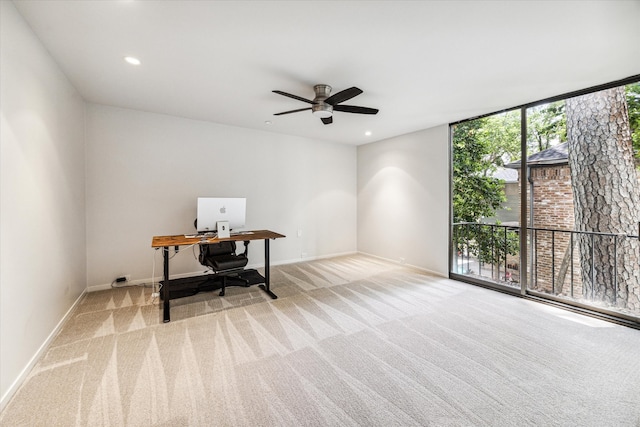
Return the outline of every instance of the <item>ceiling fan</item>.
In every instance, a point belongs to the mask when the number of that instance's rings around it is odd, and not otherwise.
[[[332,89],[330,85],[322,84],[314,85],[315,98],[310,100],[278,90],[272,92],[301,101],[312,105],[311,107],[292,110],[274,114],[275,116],[311,110],[314,115],[320,118],[325,125],[331,124],[333,120],[332,116],[334,111],[362,114],[377,114],[379,110],[372,108],[349,105],[339,105],[344,102],[364,92],[355,86],[330,95]]]

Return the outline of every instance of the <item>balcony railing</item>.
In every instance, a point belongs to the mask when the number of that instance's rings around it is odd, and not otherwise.
[[[511,226],[479,223],[464,222],[453,224],[453,272],[488,279],[494,282],[515,286],[519,284],[519,264],[517,244],[517,238],[520,228]]]
[[[528,274],[526,291],[556,296],[565,299],[583,302],[588,301],[591,305],[608,306],[640,316],[640,239],[638,235],[591,232],[532,227],[527,227],[527,258],[525,268],[520,269],[519,239],[520,227],[505,225],[463,222],[453,224],[453,259],[452,272],[470,277],[474,279],[512,288],[521,289],[520,273]]]

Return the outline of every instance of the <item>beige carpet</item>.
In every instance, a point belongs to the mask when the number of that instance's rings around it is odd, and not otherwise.
[[[174,301],[171,324],[160,323],[159,301],[153,301],[147,288],[124,288],[88,294],[0,416],[1,426],[518,426],[640,426],[640,332],[488,290],[435,277],[372,258],[357,255],[277,267],[272,270],[272,289],[281,297],[273,301],[257,288],[230,287],[222,299],[214,291]]]

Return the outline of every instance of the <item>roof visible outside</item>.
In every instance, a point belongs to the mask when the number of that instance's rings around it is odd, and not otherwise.
[[[511,169],[507,169],[503,167],[498,167],[495,172],[490,175],[493,177],[505,181],[505,183],[516,182],[518,181],[518,174],[517,170]]]
[[[568,144],[566,141],[565,143],[559,144],[550,148],[531,155],[527,159],[527,165],[532,167],[539,166],[563,164],[568,163]],[[518,160],[505,165],[506,168],[515,169],[519,169],[521,166],[521,160]]]

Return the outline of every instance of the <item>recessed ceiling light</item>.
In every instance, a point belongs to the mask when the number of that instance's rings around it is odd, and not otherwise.
[[[130,56],[125,56],[124,59],[126,62],[132,65],[140,65],[141,63],[141,61],[137,58]]]
[[[365,134],[365,136],[371,136],[372,134],[372,132],[370,131],[366,131]]]
[[[266,124],[264,125],[271,125],[272,123],[272,121],[268,120],[267,119],[264,123]]]

